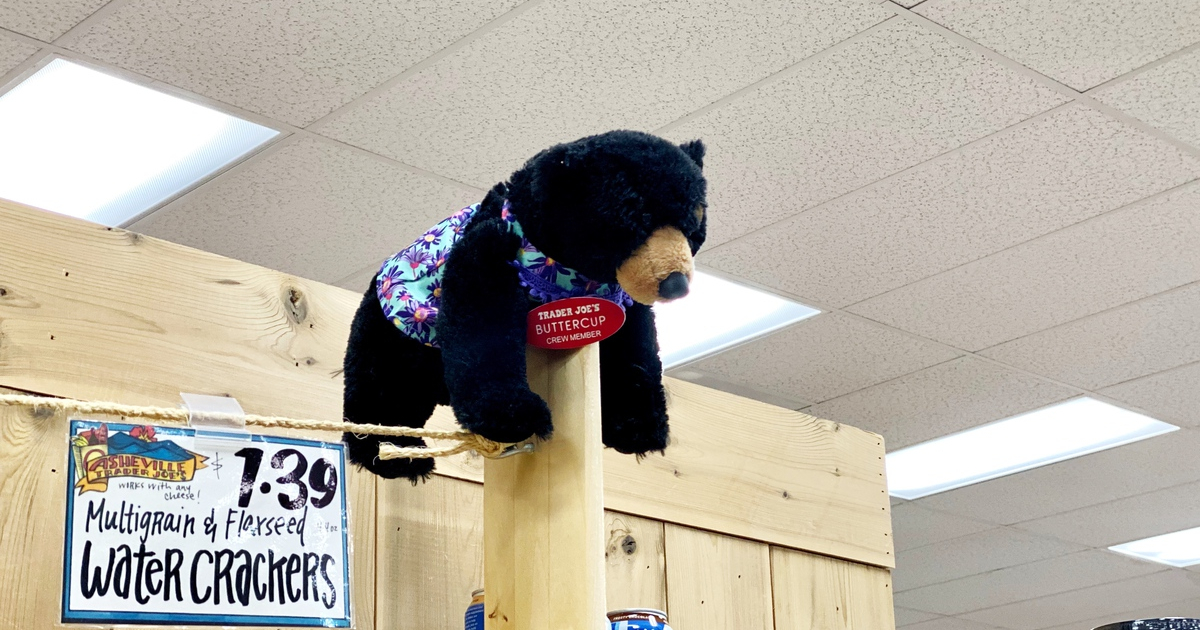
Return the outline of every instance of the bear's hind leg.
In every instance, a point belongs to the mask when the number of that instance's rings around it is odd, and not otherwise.
[[[440,350],[426,346],[406,336],[384,317],[373,280],[361,303],[352,325],[344,367],[344,416],[349,422],[395,426],[423,427],[437,404],[448,404],[448,395],[445,388]],[[407,478],[415,483],[428,477],[434,469],[434,459],[378,459],[378,446],[385,441],[400,446],[423,446],[425,441],[414,437],[393,437],[345,433],[344,437],[350,461],[384,478]]]

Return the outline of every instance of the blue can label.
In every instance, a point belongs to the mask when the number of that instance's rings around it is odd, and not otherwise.
[[[485,611],[483,602],[472,603],[467,609],[465,616],[465,630],[484,630],[485,624]]]

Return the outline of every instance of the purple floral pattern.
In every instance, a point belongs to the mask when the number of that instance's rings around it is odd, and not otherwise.
[[[445,261],[479,206],[475,204],[459,211],[430,229],[407,248],[387,260],[377,275],[377,293],[384,315],[405,334],[428,346],[439,347],[435,326],[442,295],[441,278]],[[536,301],[543,302],[588,295],[610,300],[625,308],[633,302],[617,283],[601,283],[589,279],[549,257],[530,244],[505,201],[501,216],[522,240],[521,246],[510,264],[517,269],[522,285]]]

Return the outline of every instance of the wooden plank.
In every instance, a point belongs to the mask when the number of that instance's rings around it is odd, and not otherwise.
[[[885,569],[776,547],[771,549],[773,594],[775,605],[775,630],[889,630],[895,628],[890,572]]]
[[[769,547],[765,544],[668,524],[665,529],[667,572],[668,613],[671,627],[693,630],[773,630]]]
[[[5,558],[5,575],[0,580],[0,619],[10,628],[50,628],[58,623],[60,609],[63,539],[61,535],[53,535],[40,525],[61,528],[65,515],[64,500],[67,482],[67,421],[63,414],[35,413],[28,409],[0,408],[0,557]],[[1,387],[0,393],[14,393]]]
[[[606,508],[886,567],[894,567],[889,502],[884,479],[883,438],[875,434],[668,377],[671,423],[671,445],[664,455],[650,455],[641,461],[606,449],[604,455]],[[466,454],[448,462],[439,462],[439,473],[465,479],[482,480],[482,457]],[[430,425],[445,428],[455,426],[449,410],[439,409]]]
[[[337,418],[341,416],[341,363],[355,301],[352,293],[160,240],[0,202],[0,385],[61,396],[137,404],[177,404],[179,391],[235,396],[247,411],[297,417]]]
[[[575,351],[559,353],[529,351],[528,370],[530,387],[547,401],[554,420],[554,436],[532,454],[485,461],[484,510],[484,574],[487,630],[551,630],[602,626],[605,612],[603,485],[598,346],[592,345]]]
[[[428,628],[456,628],[461,622],[471,591],[483,585],[483,485],[444,477],[436,477],[416,488],[404,481],[382,481],[379,485],[379,530],[376,550],[378,615],[376,627],[403,630],[424,630]],[[607,609],[645,607],[667,609],[663,523],[626,514],[609,512],[605,513]]]
[[[683,381],[668,379],[671,421],[671,444],[664,455],[647,456],[642,462],[610,452],[606,460],[606,508],[887,567],[893,566],[890,509],[884,476],[884,445],[880,436],[848,426],[731,395]]]
[[[452,629],[461,627],[472,590],[483,587],[483,491],[479,484],[443,477],[435,477],[422,487],[414,487],[405,480],[382,481],[378,484],[380,528],[375,560],[378,570],[376,588],[378,610],[376,627],[400,630]]]
[[[357,294],[185,247],[0,201],[0,384],[61,396],[139,404],[176,404],[178,391],[233,395],[251,412],[318,418],[340,418],[341,363],[350,320],[358,300]],[[665,455],[638,460],[609,451],[605,453],[606,508],[883,566],[892,566],[889,507],[883,478],[883,441],[874,434],[668,378],[671,397],[672,445]],[[479,457],[462,456],[439,463],[439,473],[479,481],[483,467]],[[449,409],[439,409],[433,424],[453,425]]]
[[[664,523],[623,513],[607,512],[605,516],[607,541],[605,549],[607,609],[614,610],[629,608],[652,608],[665,611],[667,607],[666,584],[666,567],[664,541]]]
[[[377,579],[375,556],[377,541],[376,490],[377,478],[361,470],[352,469],[348,471],[348,492],[347,496],[353,546],[351,560],[352,613],[356,630],[375,628],[376,608],[375,586]],[[329,435],[323,435],[320,439],[330,440]]]

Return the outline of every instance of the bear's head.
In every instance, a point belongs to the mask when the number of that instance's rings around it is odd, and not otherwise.
[[[646,305],[685,296],[693,273],[693,257],[704,242],[706,227],[706,183],[701,170],[705,148],[699,140],[677,145],[656,136],[632,131],[615,131],[558,145],[539,153],[511,177],[505,193],[529,241],[550,257],[598,282],[618,282],[633,299]]]

